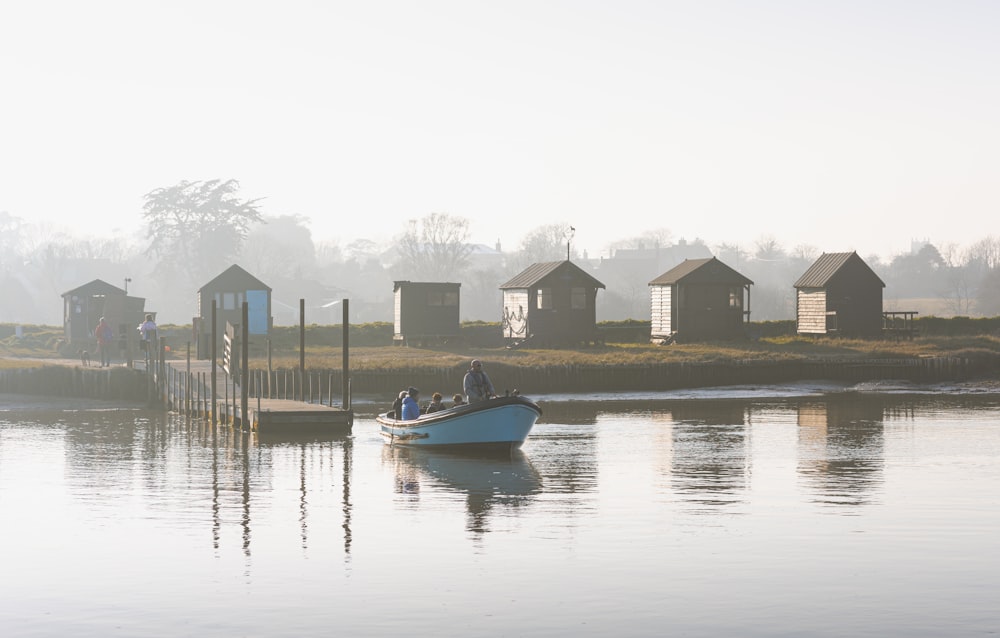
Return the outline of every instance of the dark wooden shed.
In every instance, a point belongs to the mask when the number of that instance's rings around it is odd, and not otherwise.
[[[797,333],[802,334],[837,334],[862,337],[879,336],[882,328],[883,282],[865,262],[854,252],[825,253],[795,282]]]
[[[460,333],[460,283],[394,281],[394,343],[403,343],[446,342],[457,338]]]
[[[242,306],[245,301],[248,305],[248,331],[250,335],[267,336],[273,324],[272,309],[272,289],[257,278],[239,266],[234,264],[204,285],[198,291],[198,307],[199,315],[196,319],[196,328],[199,357],[206,358],[210,356],[212,331],[211,324],[212,300],[216,302],[216,347],[222,349],[223,337],[227,321],[235,326],[242,324]]]
[[[124,341],[135,337],[135,328],[143,321],[145,298],[129,296],[125,290],[99,279],[94,280],[62,294],[64,306],[64,331],[65,339],[68,344],[94,341],[93,331],[102,315],[113,329],[117,338],[123,341],[120,345],[125,346]]]
[[[655,343],[668,343],[675,340],[731,339],[745,336],[745,323],[749,318],[750,287],[754,282],[712,256],[711,258],[687,259],[650,282],[651,312],[651,341]]]
[[[596,293],[605,285],[570,261],[535,263],[500,287],[503,293],[502,328],[504,339],[512,346],[529,340],[540,345],[564,345],[583,342],[596,342],[600,340],[596,326]]]

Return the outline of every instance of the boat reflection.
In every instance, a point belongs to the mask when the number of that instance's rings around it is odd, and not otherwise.
[[[488,531],[491,514],[500,509],[505,517],[515,514],[517,510],[530,504],[542,488],[541,476],[521,450],[493,454],[392,446],[384,446],[383,461],[393,466],[395,473],[395,490],[401,494],[418,495],[423,488],[440,489],[466,495],[467,531],[482,534]]]

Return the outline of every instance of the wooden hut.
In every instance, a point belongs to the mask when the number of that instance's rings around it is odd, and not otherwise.
[[[567,260],[533,264],[500,287],[503,293],[502,328],[504,338],[509,345],[516,345],[528,340],[541,345],[553,345],[600,341],[596,325],[596,296],[598,288],[605,288],[604,284],[571,262]]]
[[[801,334],[838,334],[848,336],[880,336],[882,327],[882,295],[885,284],[855,252],[823,253],[795,283],[797,332]]]
[[[460,283],[394,281],[394,343],[403,344],[433,342],[447,342],[458,337],[460,333]]]
[[[223,338],[227,321],[237,327],[242,324],[242,306],[245,301],[248,305],[248,334],[267,336],[273,324],[272,309],[272,289],[257,278],[239,266],[234,264],[204,285],[198,291],[198,307],[199,315],[196,319],[197,347],[198,357],[205,358],[210,357],[212,328],[211,323],[212,301],[216,301],[216,348],[222,348]]]
[[[127,340],[135,337],[135,328],[143,321],[145,298],[129,296],[125,290],[99,279],[94,280],[62,294],[64,306],[64,338],[68,344],[94,341],[93,331],[102,316],[111,325],[117,338],[123,342],[119,344],[123,348]]]
[[[749,288],[754,282],[712,256],[711,258],[687,259],[650,282],[651,310],[651,341],[655,343],[669,343],[675,340],[729,339],[744,336],[745,321],[749,319]]]

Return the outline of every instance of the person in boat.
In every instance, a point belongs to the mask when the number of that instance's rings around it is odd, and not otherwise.
[[[410,387],[407,392],[407,396],[402,400],[402,420],[414,420],[418,419],[420,415],[419,396],[419,390],[414,387]]]
[[[471,363],[470,367],[464,377],[463,384],[463,388],[470,404],[496,397],[497,396],[493,385],[488,375],[482,368],[482,362],[475,358]]]
[[[407,395],[407,390],[402,390],[394,401],[392,408],[393,413],[393,417],[397,420],[402,420],[402,408],[403,400]]]
[[[456,406],[466,405],[463,394],[455,394],[453,397],[453,403],[452,407],[458,407]]]
[[[434,392],[432,396],[431,402],[429,403],[424,411],[424,413],[428,414],[439,411],[445,409],[445,407],[442,402],[443,397],[440,392]]]

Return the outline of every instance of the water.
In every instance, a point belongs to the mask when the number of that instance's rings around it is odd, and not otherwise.
[[[294,635],[623,636],[886,636],[994,635],[1000,625],[1000,394],[959,391],[914,393],[913,388],[840,388],[796,386],[611,397],[538,397],[545,413],[521,453],[505,458],[452,455],[386,446],[378,436],[370,406],[362,406],[351,437],[270,442],[143,409],[108,409],[107,404],[41,404],[0,396],[0,633],[5,636],[289,636]]]

